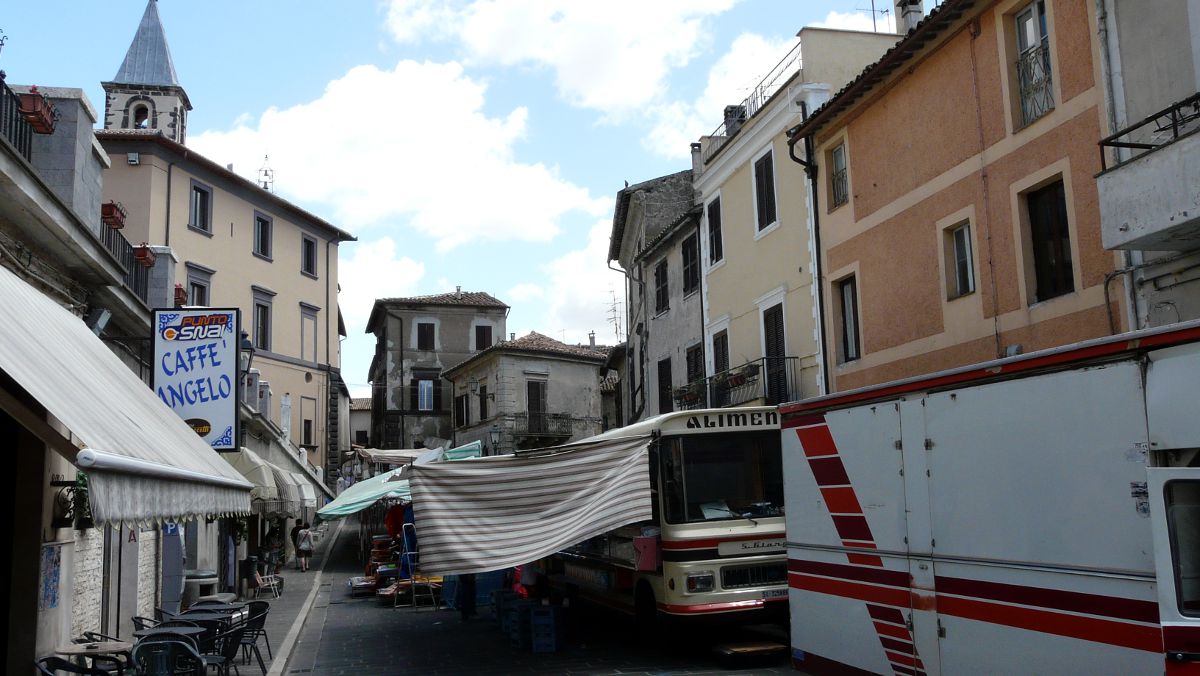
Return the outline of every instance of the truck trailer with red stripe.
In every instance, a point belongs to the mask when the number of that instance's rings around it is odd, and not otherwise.
[[[809,673],[942,674],[993,673],[1028,674],[1200,674],[1200,322],[1116,336],[780,406],[785,487],[787,558],[793,664]]]

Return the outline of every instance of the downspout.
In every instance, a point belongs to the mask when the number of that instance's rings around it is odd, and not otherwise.
[[[813,280],[816,328],[819,353],[817,361],[819,390],[818,397],[830,393],[829,370],[826,362],[828,353],[827,334],[825,327],[825,311],[823,279],[821,256],[817,190],[818,186],[818,167],[814,159],[814,142],[811,135],[805,137],[805,158],[801,159],[795,155],[795,139],[788,139],[788,152],[791,159],[802,166],[809,180],[808,201],[808,227],[811,234],[811,250],[810,262]],[[808,118],[807,103],[802,100],[801,107],[802,118]]]
[[[165,226],[164,241],[164,246],[170,247],[171,200],[172,186],[172,177],[174,162],[168,162],[167,178]]]

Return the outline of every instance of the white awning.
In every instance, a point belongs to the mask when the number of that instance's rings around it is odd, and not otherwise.
[[[300,494],[303,507],[316,507],[316,490],[308,476],[302,473],[292,471],[291,475],[296,481]]]
[[[272,464],[271,468],[280,494],[280,498],[286,505],[284,512],[289,516],[298,516],[303,505],[303,500],[297,480],[291,473]]]
[[[652,518],[648,455],[649,435],[572,444],[540,451],[537,456],[496,456],[412,465],[403,470],[411,485],[421,567],[425,573],[445,575],[491,571],[527,563],[617,527]]]
[[[44,419],[10,396],[0,397],[0,406],[64,455],[76,454],[72,461],[87,472],[92,516],[97,523],[179,520],[213,514],[249,513],[251,485],[207,444],[85,326],[84,322],[7,270],[0,266],[0,368],[72,433],[69,443],[45,424]]]
[[[220,454],[228,462],[244,477],[254,485],[251,495],[252,501],[276,501],[280,499],[280,495],[270,463],[248,448],[242,447],[238,452]]]
[[[359,449],[358,454],[368,462],[375,463],[399,465],[408,464],[412,462],[423,453],[431,449],[420,449]]]

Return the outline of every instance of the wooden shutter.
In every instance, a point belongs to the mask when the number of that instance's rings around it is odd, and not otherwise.
[[[763,315],[764,330],[766,383],[767,403],[777,404],[788,400],[786,369],[786,346],[782,304],[778,304],[767,309]]]

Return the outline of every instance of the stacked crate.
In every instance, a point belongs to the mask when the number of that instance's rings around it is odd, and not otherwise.
[[[557,652],[561,646],[565,632],[565,609],[559,606],[538,606],[530,610],[530,633],[532,652],[541,653]]]
[[[531,638],[530,612],[536,607],[536,602],[525,600],[514,600],[505,604],[504,623],[503,628],[508,633],[511,645],[515,648],[530,648]]]

